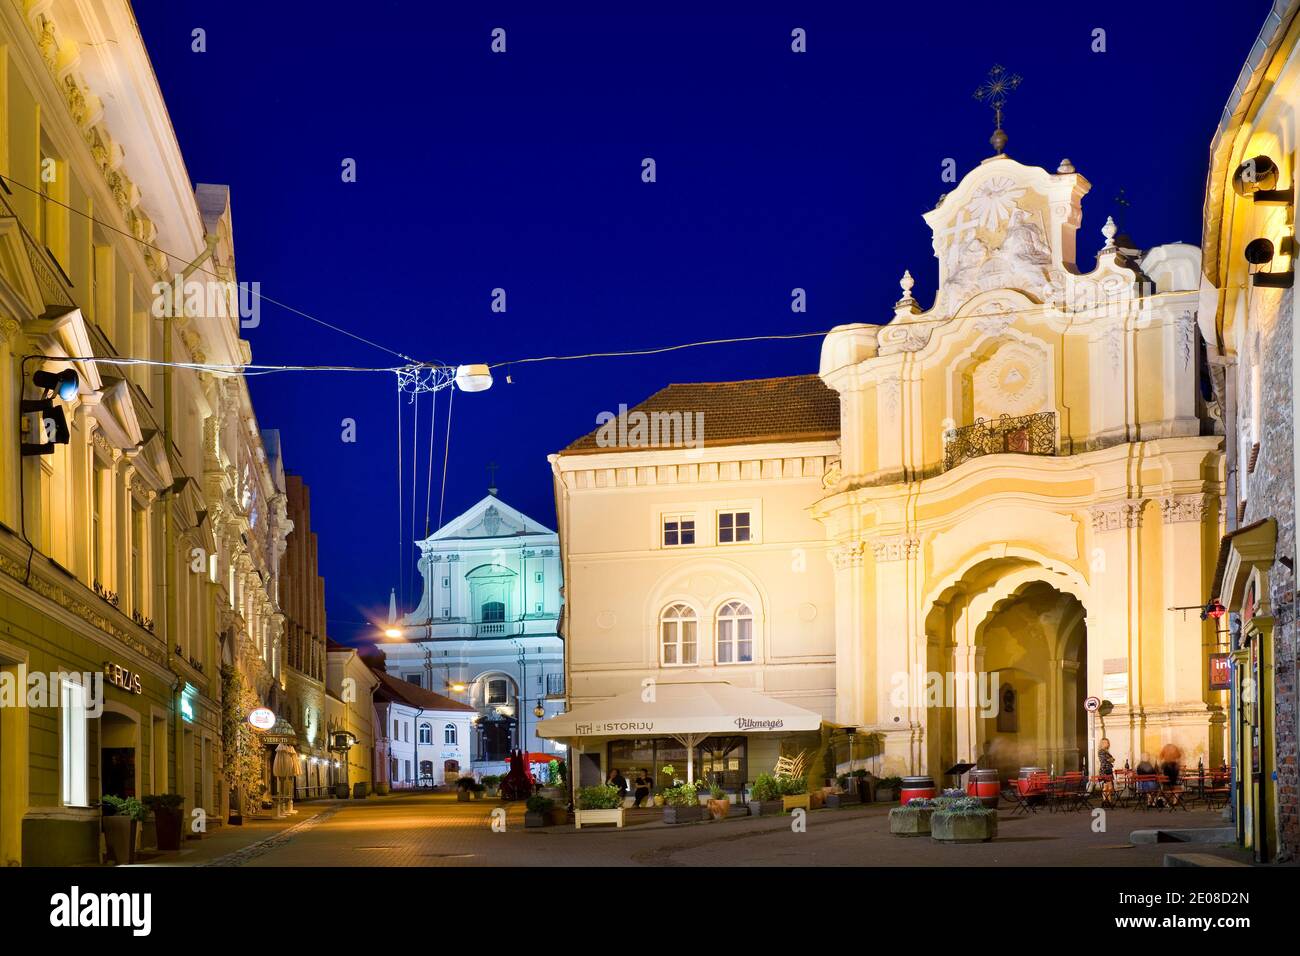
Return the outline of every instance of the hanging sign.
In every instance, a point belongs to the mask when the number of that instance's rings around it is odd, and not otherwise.
[[[255,728],[263,731],[272,729],[276,723],[276,717],[273,711],[268,708],[263,707],[252,710],[248,716],[248,722]]]
[[[1214,653],[1209,655],[1209,689],[1218,691],[1230,689],[1232,672],[1229,653]]]

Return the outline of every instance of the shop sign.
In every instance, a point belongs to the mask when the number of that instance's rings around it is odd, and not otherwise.
[[[194,723],[195,716],[192,703],[185,695],[180,698],[179,707],[182,718],[187,722]]]
[[[734,720],[738,729],[744,731],[760,731],[781,729],[784,725],[783,719],[775,718],[756,719],[745,717],[739,717]]]
[[[575,734],[579,736],[597,734],[602,734],[641,731],[653,731],[655,722],[649,721],[602,721],[593,723],[583,723],[575,725]]]
[[[142,694],[142,680],[140,674],[110,661],[104,663],[104,676],[109,683],[125,691],[139,695]]]
[[[1217,691],[1230,689],[1232,672],[1229,653],[1214,653],[1209,655],[1209,689]]]
[[[276,723],[276,717],[273,711],[268,708],[263,707],[252,710],[248,716],[248,722],[256,729],[265,731],[273,728]]]

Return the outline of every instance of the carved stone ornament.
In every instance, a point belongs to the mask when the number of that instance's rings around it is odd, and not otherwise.
[[[1121,501],[1112,502],[1091,506],[1090,511],[1094,532],[1104,532],[1129,528],[1140,528],[1144,499],[1126,499]]]

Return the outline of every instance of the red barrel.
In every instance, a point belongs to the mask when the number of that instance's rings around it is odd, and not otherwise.
[[[1046,780],[1047,768],[1030,766],[1020,767],[1017,783],[1018,789],[1022,795],[1041,792],[1042,788],[1041,782],[1038,786],[1031,786],[1031,778],[1039,775]]]
[[[997,769],[973,769],[968,773],[966,791],[968,796],[978,797],[987,808],[996,808],[999,800],[1000,790]]]
[[[931,776],[903,776],[900,791],[900,804],[906,806],[911,799],[926,798],[933,799],[937,794],[936,786]]]

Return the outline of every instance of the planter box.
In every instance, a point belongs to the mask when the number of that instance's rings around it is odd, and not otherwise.
[[[181,847],[183,817],[181,808],[155,810],[154,814],[156,837],[155,847],[160,851],[179,851]]]
[[[896,807],[890,811],[890,831],[892,835],[904,837],[927,836],[931,834],[931,817],[934,812],[933,808],[910,808]]]
[[[352,793],[352,799],[365,799],[368,795],[368,784],[365,782],[358,782],[353,784]]]
[[[802,809],[806,810],[810,809],[811,794],[803,794],[783,796],[781,799],[783,811],[789,811],[795,809]]]
[[[784,812],[784,805],[782,800],[775,800],[771,801],[751,801],[748,805],[750,814],[754,816],[770,815],[777,815]]]
[[[975,815],[961,815],[940,811],[932,814],[930,822],[931,837],[936,841],[952,843],[970,843],[991,841],[997,835],[997,813],[991,812]]]
[[[808,794],[809,802],[809,809],[821,809],[825,804],[825,794],[820,791],[813,791]]]
[[[484,797],[484,791],[472,791],[472,800],[482,800]]]
[[[698,805],[691,806],[664,806],[664,822],[668,824],[698,822],[704,818],[705,808]]]
[[[617,828],[622,828],[624,824],[624,812],[623,807],[611,809],[598,809],[584,810],[580,809],[575,811],[575,829],[581,829],[584,825],[615,824]]]
[[[897,791],[893,789],[883,788],[877,788],[875,792],[875,801],[889,803],[895,802],[898,798]]]
[[[135,846],[137,831],[137,822],[124,814],[103,817],[102,826],[108,853],[117,865],[132,864],[135,860]]]
[[[471,798],[469,791],[462,788],[458,788],[457,793],[457,802],[469,802]]]
[[[724,797],[723,799],[710,799],[707,804],[707,809],[712,817],[719,820],[727,818],[732,803]]]
[[[549,813],[526,811],[525,816],[525,828],[539,828],[549,825]]]
[[[569,813],[566,807],[562,806],[558,806],[549,811],[549,817],[550,825],[566,825],[569,821]]]
[[[389,784],[385,783],[377,783],[375,786],[375,793],[379,796],[384,796],[389,794],[390,790]]]

